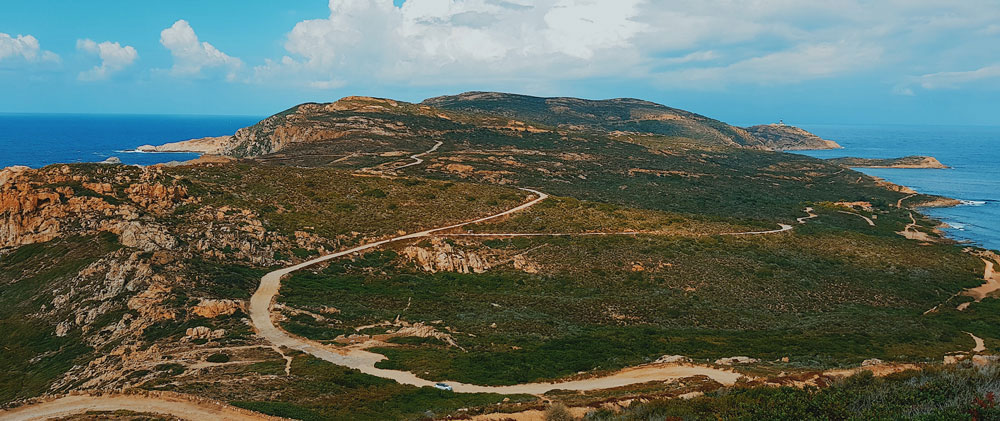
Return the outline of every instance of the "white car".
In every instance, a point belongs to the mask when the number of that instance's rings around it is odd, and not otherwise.
[[[438,383],[434,384],[434,387],[440,390],[450,391],[454,391],[452,387],[445,383]]]

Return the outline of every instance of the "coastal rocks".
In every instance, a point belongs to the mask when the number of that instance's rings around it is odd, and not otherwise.
[[[23,166],[13,166],[1,169],[0,171],[0,188],[9,182],[8,181],[15,179],[19,175],[30,169],[29,167]]]
[[[241,311],[245,308],[242,303],[234,300],[223,299],[219,300],[215,299],[203,299],[190,311],[194,314],[206,318],[213,318],[233,314],[237,311]]]
[[[167,143],[159,146],[147,145],[139,146],[136,150],[142,152],[190,152],[217,155],[222,153],[233,143],[233,136],[223,136],[219,137],[207,137],[177,142]]]

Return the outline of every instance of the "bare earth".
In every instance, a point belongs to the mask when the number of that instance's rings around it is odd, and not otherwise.
[[[6,411],[0,411],[0,420],[9,421],[20,421],[52,419],[90,411],[105,411],[128,410],[137,412],[163,414],[191,420],[208,420],[231,421],[247,420],[252,421],[276,421],[285,419],[256,413],[220,403],[196,402],[174,397],[154,397],[138,395],[108,395],[102,396],[80,395],[70,395],[46,402],[22,407]]]
[[[978,287],[965,290],[961,295],[969,296],[974,298],[974,303],[980,302],[990,294],[1000,290],[1000,275],[994,269],[994,262],[986,259],[982,259],[986,266],[984,273],[984,283]],[[967,302],[959,305],[957,309],[961,311],[969,307],[973,303]]]

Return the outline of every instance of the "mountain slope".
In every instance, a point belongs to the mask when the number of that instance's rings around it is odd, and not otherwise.
[[[704,116],[643,100],[624,98],[604,100],[587,100],[567,97],[547,98],[492,92],[470,92],[457,95],[437,97],[425,100],[422,104],[446,110],[502,115],[514,119],[543,124],[565,130],[588,130],[610,132],[620,131],[645,133],[697,140],[709,145],[737,146],[764,149],[762,142],[744,130]]]

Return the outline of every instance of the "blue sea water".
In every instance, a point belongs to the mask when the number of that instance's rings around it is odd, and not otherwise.
[[[829,158],[849,156],[867,158],[891,158],[912,155],[932,156],[951,168],[943,170],[927,169],[858,169],[864,173],[912,188],[922,193],[945,196],[965,201],[964,205],[948,208],[928,208],[923,212],[950,225],[945,231],[954,238],[968,241],[992,249],[1000,249],[1000,127],[938,126],[853,126],[801,125],[806,129],[826,139],[837,141],[844,149],[800,152],[807,155],[820,158]]]
[[[111,157],[118,157],[125,164],[149,165],[177,160],[190,160],[199,155],[189,153],[149,153],[127,152],[145,144],[159,144],[195,138],[233,134],[236,130],[256,123],[261,117],[237,116],[161,116],[139,115],[74,115],[52,114],[0,114],[0,168],[15,165],[23,165],[36,168],[55,163],[99,162]]]

